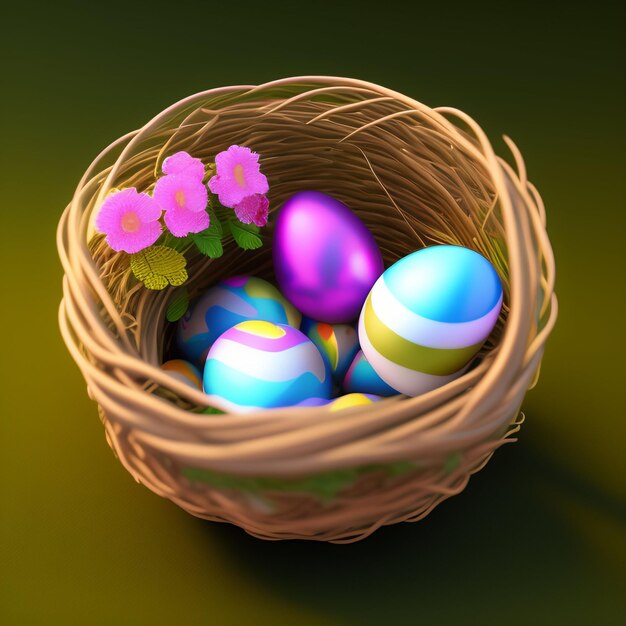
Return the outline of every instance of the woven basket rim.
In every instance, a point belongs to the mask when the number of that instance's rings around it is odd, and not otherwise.
[[[536,382],[545,343],[556,321],[555,262],[546,230],[546,214],[540,195],[527,178],[523,158],[512,140],[504,136],[517,170],[496,155],[484,131],[469,115],[451,107],[430,107],[400,93],[365,81],[342,77],[312,75],[284,78],[262,84],[218,87],[194,94],[166,108],[137,130],[120,137],[97,156],[82,176],[73,198],[60,219],[56,242],[65,273],[59,319],[63,339],[86,379],[91,396],[100,404],[112,445],[130,472],[156,491],[176,501],[147,467],[146,458],[166,453],[181,463],[242,476],[258,474],[288,477],[316,473],[372,463],[391,463],[416,457],[434,466],[455,450],[471,450],[490,442],[489,454],[519,427],[515,420],[526,390]],[[313,133],[339,150],[346,150],[367,136],[375,148],[370,157],[384,162],[377,145],[384,133],[400,133],[389,144],[389,154],[408,172],[419,165],[422,152],[441,150],[446,140],[457,154],[459,175],[484,182],[493,192],[506,247],[510,307],[497,346],[483,357],[478,366],[453,382],[416,398],[393,397],[368,406],[342,410],[340,420],[325,407],[270,409],[248,414],[200,415],[188,411],[188,404],[220,406],[218,402],[174,379],[158,368],[156,349],[146,349],[142,358],[123,322],[86,241],[93,213],[110,190],[127,174],[147,177],[159,161],[152,143],[168,145],[193,128],[194,115],[217,132],[224,117],[235,129],[238,119],[253,119],[261,141],[271,141],[281,124]],[[150,311],[141,321],[155,334],[155,317],[163,318],[169,292],[137,300],[137,312]],[[339,142],[332,119],[349,126],[362,115],[366,122],[349,130]],[[153,394],[154,388],[166,388],[183,403],[178,405]],[[414,148],[416,156],[399,154],[404,146]],[[211,103],[215,103],[217,120],[211,123]],[[474,171],[464,171],[463,163],[473,164]],[[286,97],[266,95],[284,90]],[[372,173],[377,174],[364,151]],[[135,297],[132,285],[125,290]],[[495,219],[495,211],[484,222]]]

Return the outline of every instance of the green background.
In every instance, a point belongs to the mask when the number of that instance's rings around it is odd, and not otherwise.
[[[510,624],[609,624],[621,622],[626,610],[624,359],[624,57],[622,3],[463,3],[323,5],[302,2],[278,3],[203,2],[97,3],[18,2],[2,14],[1,60],[2,318],[1,380],[0,621],[5,624],[412,624],[419,623]],[[301,74],[335,74],[367,79],[405,93],[430,105],[453,105],[468,112],[485,128],[500,153],[506,153],[500,137],[505,132],[517,142],[547,206],[549,231],[557,258],[560,321],[548,343],[540,384],[527,395],[521,442],[501,449],[461,495],[445,502],[421,523],[386,528],[353,546],[260,542],[234,527],[201,522],[137,485],[112,455],[81,376],[62,344],[56,323],[62,273],[55,251],[55,225],[85,168],[100,149],[186,95],[220,85],[254,83]]]

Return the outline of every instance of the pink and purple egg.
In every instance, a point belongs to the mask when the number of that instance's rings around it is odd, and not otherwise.
[[[381,253],[371,233],[360,219],[342,202],[324,193],[317,191],[302,191],[291,196],[281,208],[276,219],[273,243],[274,268],[278,284],[284,296],[304,314],[316,320],[334,324],[351,322],[356,319],[371,288],[384,269]]]

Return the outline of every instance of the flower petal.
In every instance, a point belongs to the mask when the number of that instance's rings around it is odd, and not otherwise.
[[[161,225],[158,221],[162,211],[152,197],[144,193],[138,193],[135,188],[128,188],[112,194],[105,199],[95,220],[95,226],[98,231],[107,235],[106,239],[109,246],[116,251],[122,251],[133,253],[153,244],[159,236],[162,230]],[[137,228],[130,232],[123,227],[124,219],[133,213],[132,217]]]
[[[259,194],[253,194],[242,199],[234,208],[236,214],[238,218],[242,223],[247,224],[253,223],[260,227],[267,225],[269,201],[265,195]]]
[[[152,222],[157,220],[160,218],[162,211],[155,199],[151,196],[145,193],[138,193],[134,201],[132,210],[135,212],[142,222]]]
[[[172,174],[161,177],[157,182],[154,189],[154,198],[161,208],[167,211],[183,208],[192,212],[204,212],[207,206],[208,200],[208,193],[206,188],[202,182],[192,176],[181,174]]]
[[[156,221],[141,224],[137,231],[130,233],[126,233],[122,231],[114,232],[110,233],[107,237],[107,242],[112,249],[129,253],[136,253],[154,244],[161,234],[162,230],[161,224]]]
[[[269,186],[266,177],[261,173],[258,161],[259,155],[248,148],[236,145],[232,145],[225,151],[220,152],[216,157],[216,175],[209,180],[209,189],[218,196],[221,204],[228,207],[233,207],[246,197],[257,193],[262,194],[267,193]]]
[[[209,214],[205,211],[197,212],[193,212],[183,208],[176,208],[166,212],[164,217],[165,223],[172,234],[177,237],[183,237],[191,233],[199,232],[209,227],[210,223]]]
[[[94,223],[97,230],[102,233],[106,234],[118,228],[122,215],[132,203],[137,194],[136,189],[132,188],[128,188],[111,194],[106,197],[99,210]]]
[[[182,174],[187,175],[202,181],[204,177],[205,173],[204,165],[200,159],[193,157],[184,151],[180,151],[166,158],[162,165],[162,170],[165,175]]]

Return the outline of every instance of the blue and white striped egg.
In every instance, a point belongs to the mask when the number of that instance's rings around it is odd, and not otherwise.
[[[355,356],[347,371],[343,381],[343,388],[346,393],[374,394],[385,397],[395,395],[399,393],[384,381],[376,372],[366,358],[362,350],[359,350]]]
[[[453,380],[465,372],[469,364],[495,326],[501,309],[503,293],[500,278],[491,263],[479,253],[463,247],[448,245],[438,245],[419,250],[398,261],[384,272],[370,292],[363,307],[359,321],[359,341],[366,358],[380,377],[399,392],[412,396],[427,392]]]
[[[335,379],[341,381],[359,348],[357,332],[355,326],[344,324],[331,324],[317,321],[307,317],[303,317],[301,329],[313,342],[318,348],[327,362]]]
[[[302,315],[282,295],[277,288],[261,278],[249,276],[236,276],[223,281],[212,287],[193,304],[177,325],[176,334],[176,345],[178,354],[202,368],[209,350],[215,340],[224,332],[242,321],[251,320],[263,320],[279,324],[289,324],[298,328]]]
[[[226,408],[234,412],[248,412],[256,409],[285,407],[294,405],[314,406],[330,399],[332,379],[326,363],[316,346],[299,330],[290,326],[257,320],[241,322],[225,332],[215,341],[208,354],[204,371],[204,390],[208,395],[220,396]]]

